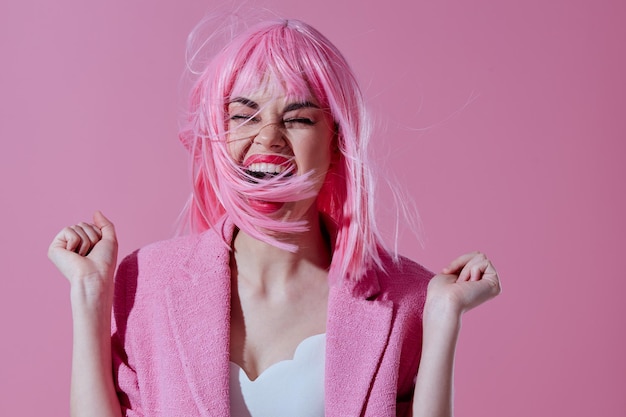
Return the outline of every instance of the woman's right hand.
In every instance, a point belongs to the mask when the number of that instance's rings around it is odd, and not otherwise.
[[[97,211],[93,217],[93,224],[83,222],[62,229],[55,237],[49,247],[48,254],[50,259],[71,284],[71,298],[73,322],[73,337],[71,391],[70,407],[72,416],[95,416],[120,417],[121,411],[114,384],[112,372],[111,335],[111,311],[114,288],[114,274],[116,265],[118,246],[114,226],[101,212]]]
[[[114,225],[98,210],[93,217],[93,224],[82,222],[72,226],[65,227],[55,237],[49,247],[48,257],[68,280],[73,288],[77,286],[97,292],[104,290],[110,290],[112,287],[117,258],[118,245]]]

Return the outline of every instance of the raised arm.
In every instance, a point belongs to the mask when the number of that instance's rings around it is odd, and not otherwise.
[[[463,313],[498,295],[501,290],[500,283],[496,270],[488,259],[481,253],[476,252],[464,255],[456,259],[429,283],[423,318],[423,338],[422,355],[416,383],[413,405],[413,417],[453,417],[453,374],[455,351]]]
[[[112,373],[110,331],[111,327],[111,312],[113,296],[113,279],[117,256],[117,241],[113,224],[99,212],[95,212],[92,224],[82,223],[62,229],[53,240],[48,251],[49,258],[70,282],[73,325],[73,343],[70,408],[72,417],[94,416],[99,417],[121,417],[121,411],[114,386]]]

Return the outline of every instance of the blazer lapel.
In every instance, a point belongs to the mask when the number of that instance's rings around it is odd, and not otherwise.
[[[233,225],[220,223],[212,229],[222,233],[205,232],[200,238],[197,245],[190,253],[183,265],[180,278],[167,289],[167,304],[169,321],[177,350],[181,359],[186,380],[200,415],[204,417],[223,417],[229,415],[229,351],[230,329],[230,258],[228,247],[220,240],[223,235],[228,243],[232,235]]]
[[[215,225],[214,229],[217,233],[205,232],[184,262],[180,277],[166,290],[168,315],[175,345],[183,364],[184,374],[197,407],[202,417],[218,417],[229,416],[229,398],[230,282],[230,256],[228,246],[223,243],[231,241],[234,227],[229,221]],[[393,317],[393,302],[386,300],[379,300],[375,297],[380,291],[376,274],[372,272],[357,283],[346,283],[340,279],[330,288],[326,337],[325,393],[326,401],[326,417],[361,416],[389,339]]]
[[[360,282],[352,285],[335,285],[330,289],[327,332],[325,392],[327,417],[342,416],[358,416],[362,415],[374,378],[377,372],[390,335],[393,316],[393,302],[385,300],[376,300],[375,296],[380,291],[376,274],[372,272]]]

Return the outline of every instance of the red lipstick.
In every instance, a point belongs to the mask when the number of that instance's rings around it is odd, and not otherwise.
[[[258,163],[266,163],[278,165],[286,165],[290,163],[290,158],[285,157],[280,155],[260,154],[254,154],[249,157],[244,161],[243,166],[248,168],[251,164]]]

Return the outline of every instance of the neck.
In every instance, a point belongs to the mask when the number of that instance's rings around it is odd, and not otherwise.
[[[234,238],[233,245],[233,258],[239,278],[261,285],[266,285],[278,283],[286,283],[300,277],[306,277],[311,269],[320,270],[327,270],[331,260],[330,246],[322,225],[317,214],[309,219],[309,230],[302,233],[293,233],[283,236],[277,236],[278,239],[297,245],[298,249],[294,252],[286,251],[252,237],[240,229]]]

